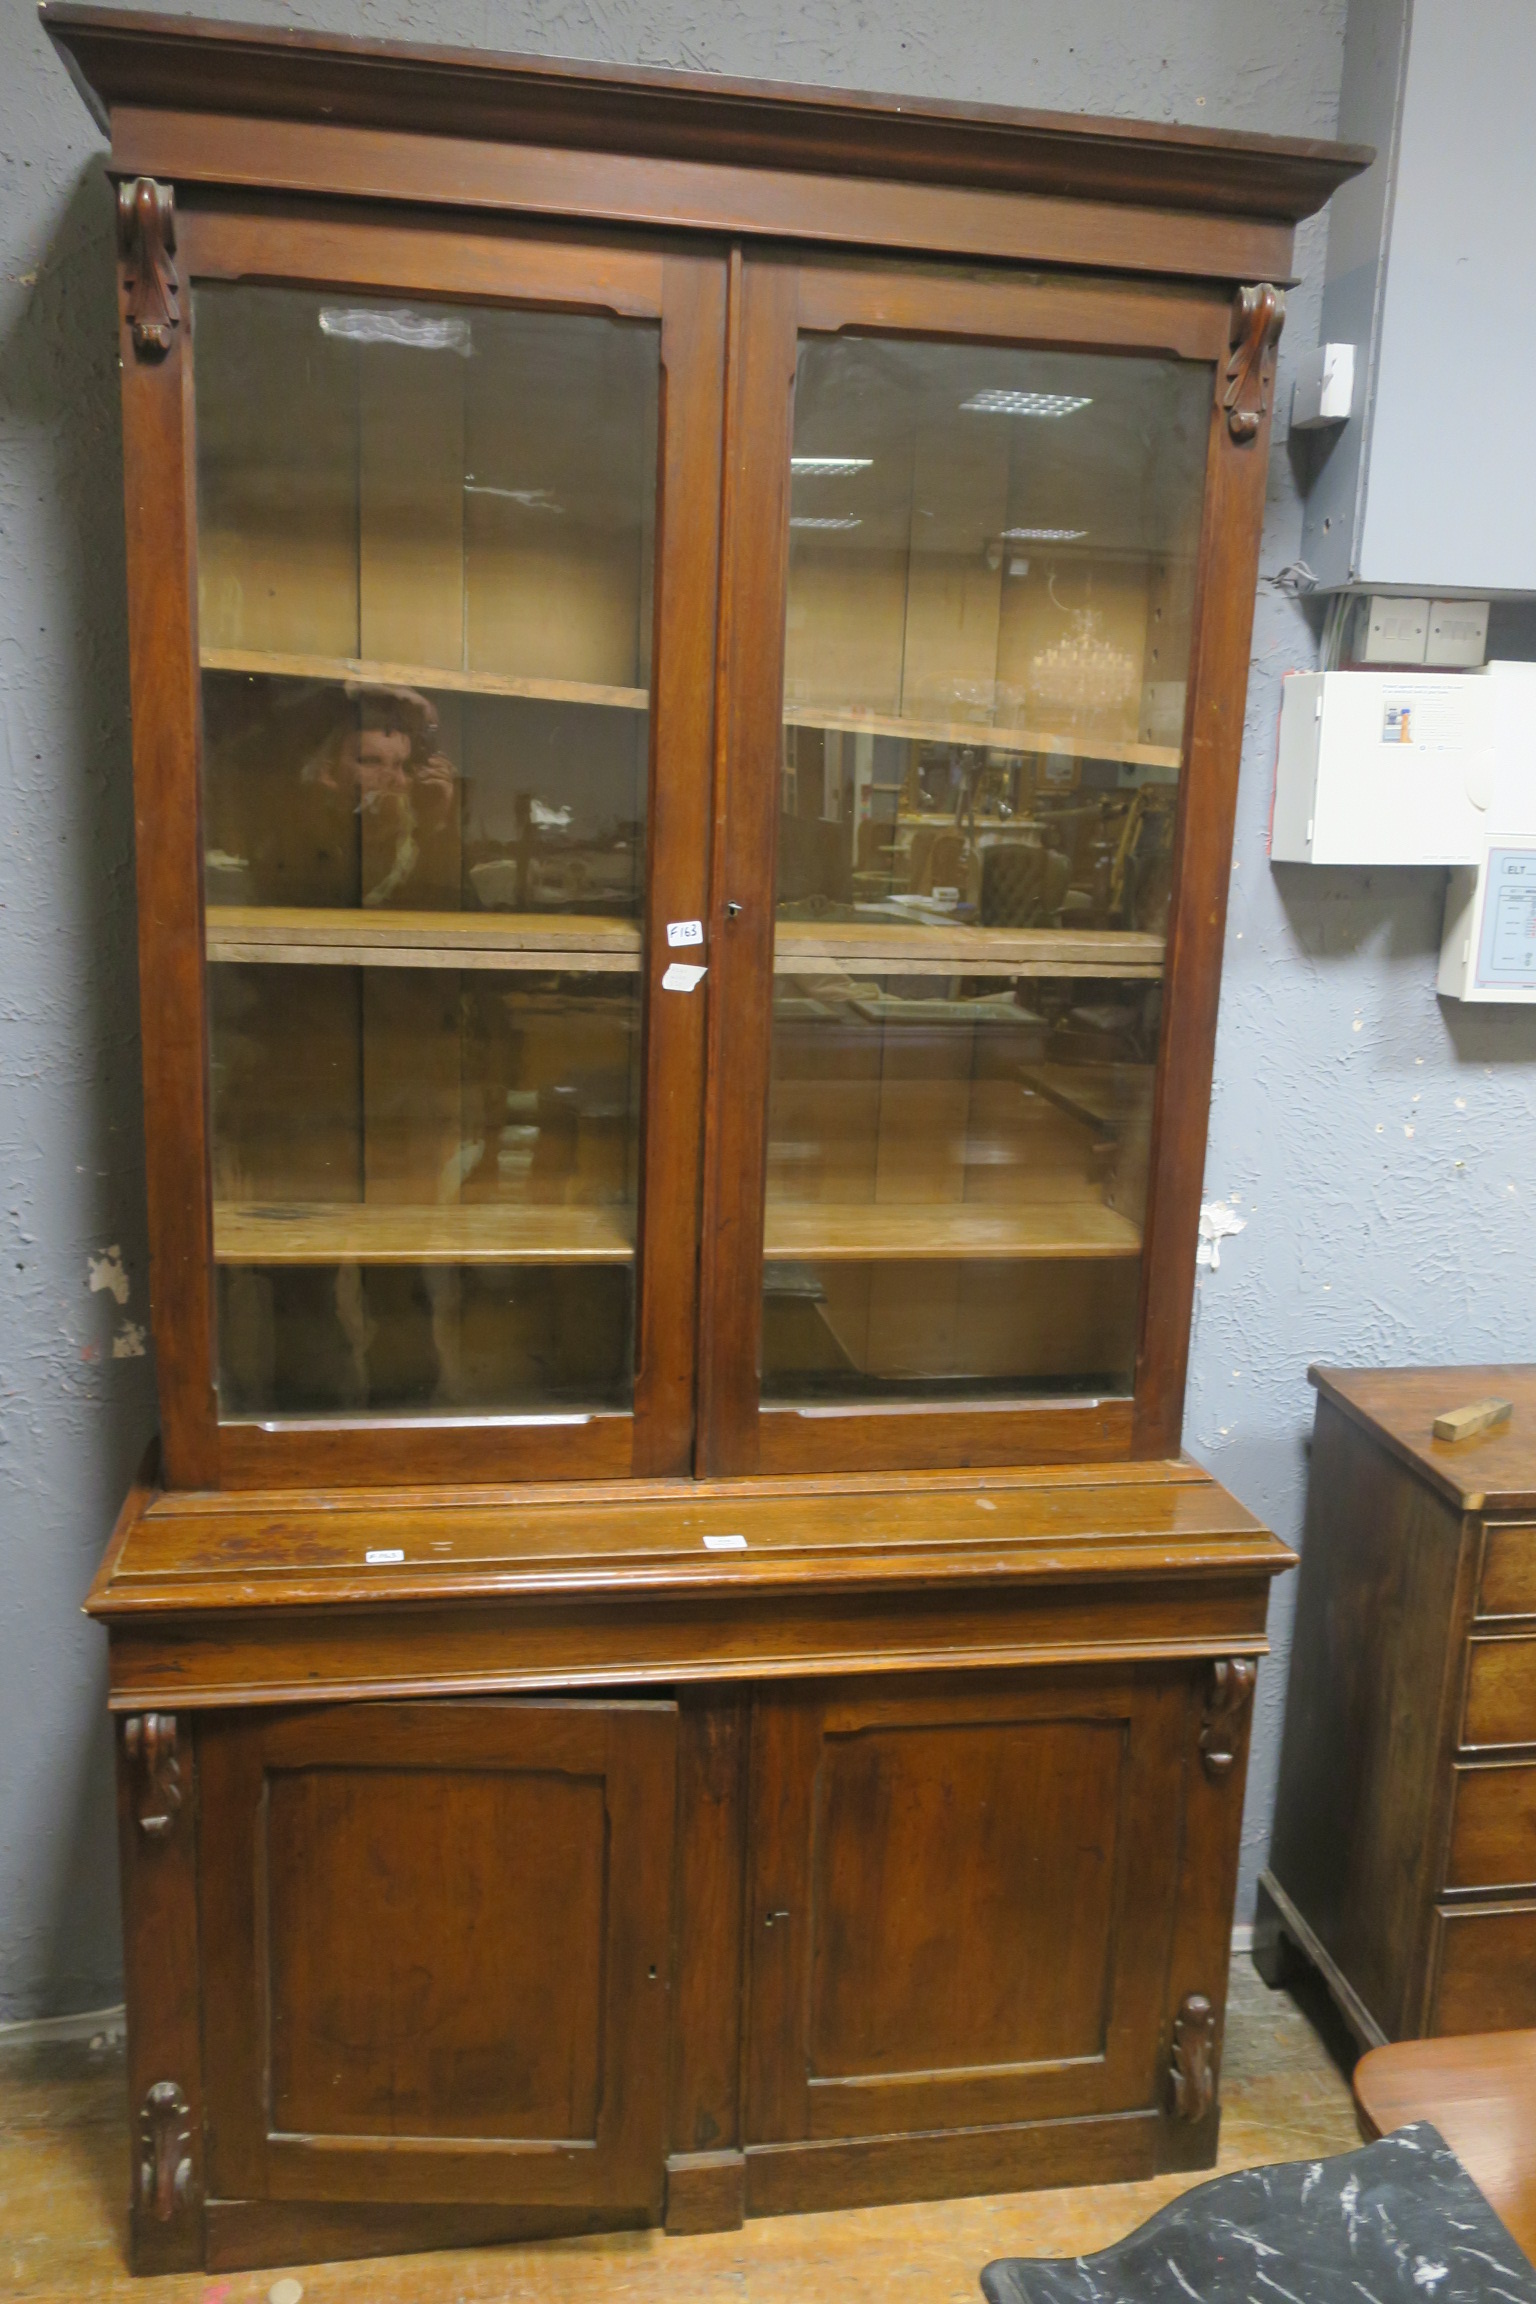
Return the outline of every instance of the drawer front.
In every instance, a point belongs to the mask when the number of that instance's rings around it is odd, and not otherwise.
[[[1449,1888],[1520,1887],[1536,1882],[1536,1764],[1523,1763],[1457,1769],[1452,1829],[1445,1885]]]
[[[1470,1644],[1463,1741],[1467,1747],[1536,1744],[1536,1637],[1475,1639]]]
[[[1477,1607],[1480,1615],[1490,1616],[1536,1614],[1536,1524],[1528,1524],[1490,1526],[1486,1532]]]
[[[1427,2030],[1430,2036],[1536,2027],[1536,1907],[1536,1903],[1438,1912],[1434,1993]]]

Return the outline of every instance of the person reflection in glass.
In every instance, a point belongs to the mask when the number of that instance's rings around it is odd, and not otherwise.
[[[427,697],[406,687],[348,685],[345,693],[356,717],[338,729],[305,761],[300,780],[319,794],[332,793],[361,819],[361,902],[368,907],[430,902],[459,881],[459,774],[438,745],[438,715]]]

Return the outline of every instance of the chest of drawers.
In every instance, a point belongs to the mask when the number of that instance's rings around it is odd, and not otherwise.
[[[1254,1958],[1272,1983],[1298,1950],[1317,1965],[1350,2025],[1364,2043],[1536,2025],[1536,1367],[1310,1372],[1318,1399],[1271,1864],[1261,1880]],[[1451,1445],[1432,1438],[1434,1416],[1491,1393],[1513,1401],[1512,1419],[1480,1437]]]

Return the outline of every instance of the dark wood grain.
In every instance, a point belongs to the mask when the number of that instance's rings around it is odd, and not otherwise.
[[[1241,1843],[1240,1826],[1253,1714],[1252,1684],[1236,1659],[1220,1659],[1186,1682],[1187,1711],[1184,1729],[1189,1760],[1185,1773],[1174,1925],[1164,1989],[1164,2017],[1171,2069],[1178,2013],[1193,1999],[1205,2000],[1212,2012],[1209,2047],[1218,2087],[1217,2099],[1189,2117],[1170,2117],[1161,2138],[1159,2166],[1185,2169],[1215,2165],[1220,2125],[1219,2084],[1231,1942],[1231,1921]],[[1161,2073],[1165,2109],[1174,2109],[1171,2077]],[[1212,1769],[1212,1729],[1219,1731],[1215,1749],[1228,1763]],[[1244,1693],[1235,1704],[1229,1701],[1233,1680]]]
[[[211,1918],[209,2024],[220,2193],[320,2200],[523,2202],[661,2212],[676,1713],[670,1705],[355,1706],[215,1725],[208,1742],[217,1795],[201,1859],[204,1908]]]
[[[1321,1366],[1308,1369],[1309,1381],[1344,1414],[1357,1418],[1459,1510],[1494,1513],[1536,1510],[1536,1364],[1478,1364],[1465,1366],[1347,1370]],[[1435,1415],[1491,1393],[1513,1401],[1511,1421],[1459,1444],[1435,1441],[1431,1429]]]
[[[1066,1403],[1049,1401],[963,1406],[920,1405],[899,1414],[884,1410],[807,1414],[792,1408],[764,1408],[758,1416],[758,1464],[765,1473],[921,1468],[1086,1463],[1129,1455],[1135,1410],[1129,1399]]]
[[[1180,1442],[1228,888],[1268,455],[1269,410],[1246,437],[1235,438],[1224,415],[1224,363],[1215,372],[1175,842],[1175,879],[1171,902],[1141,1276],[1142,1293],[1133,1454],[1173,1454]]]
[[[1048,190],[1141,204],[1168,200],[1219,213],[1296,221],[1320,207],[1337,184],[1370,162],[1370,148],[1120,119],[949,103],[557,59],[475,53],[52,2],[42,16],[103,126],[117,107],[152,105],[522,140],[645,154],[731,153],[755,167],[829,166],[851,175],[894,175],[910,182],[986,183],[1011,192]]]
[[[560,1426],[494,1416],[468,1423],[379,1416],[365,1421],[297,1418],[278,1423],[226,1421],[217,1428],[217,1481],[225,1488],[271,1492],[322,1482],[351,1487],[461,1479],[483,1481],[600,1480],[628,1473],[634,1459],[634,1421],[628,1414],[601,1413]]]
[[[111,165],[125,174],[156,173],[175,183],[233,190],[267,188],[291,196],[433,203],[598,225],[635,224],[663,232],[722,231],[753,240],[808,242],[1030,264],[1078,264],[1118,273],[1168,274],[1231,281],[1256,276],[1283,283],[1292,277],[1293,229],[1289,223],[1164,207],[1134,209],[1113,202],[756,168],[719,161],[640,157],[597,149],[580,150],[274,119],[236,121],[228,113],[118,108],[113,112]]]
[[[1282,1546],[1177,1450],[1272,371],[1267,301],[1232,356],[1232,290],[1287,275],[1293,226],[1366,158],[1345,147],[435,51],[56,5],[44,17],[110,134],[113,172],[153,179],[123,201],[125,405],[145,1052],[165,1469],[135,1487],[88,1605],[107,1626],[118,1715],[133,2110],[161,2083],[134,2248],[143,2268],[229,2267],[646,2224],[717,2230],[751,2213],[1151,2173],[1211,2157],[1251,1686]],[[193,279],[304,284],[660,322],[662,386],[654,613],[635,1415],[214,1422],[190,336]],[[1139,354],[1209,364],[1212,422],[1136,1397],[760,1415],[758,1371],[792,401],[798,327]],[[1510,2021],[1536,1904],[1505,1897],[1526,1808],[1466,1768],[1454,1887],[1439,1869],[1481,1528],[1438,1496],[1388,1513],[1370,1605],[1406,1623],[1417,1574],[1456,1636],[1421,1641],[1384,1705],[1347,1677],[1344,1730],[1432,1776],[1440,1808],[1397,1803],[1367,1881],[1420,1964],[1398,1991],[1440,2020],[1494,2002]],[[1524,1699],[1526,1570],[1515,1532],[1488,1543],[1469,1720],[1503,1731]],[[707,923],[705,991],[661,993],[668,920]]]
[[[1489,1439],[1443,1447],[1429,1432],[1435,1414],[1494,1389],[1528,1389],[1529,1370],[1312,1370],[1318,1390],[1317,1422],[1271,1866],[1262,1883],[1254,1957],[1273,1981],[1298,1951],[1316,1964],[1355,2034],[1366,2044],[1536,2022],[1536,1794],[1536,1636],[1522,1619],[1529,1602],[1530,1524],[1488,1522],[1477,1458]],[[1528,1436],[1523,1455],[1517,1440],[1494,1434],[1500,1495],[1536,1487]]]
[[[633,2211],[473,2204],[425,2205],[214,2199],[204,2209],[205,2252],[202,2260],[209,2272],[290,2266],[443,2249],[489,2248],[508,2243],[622,2229],[635,2223]]]
[[[1437,1912],[1431,1963],[1430,1996],[1422,2029],[1427,2036],[1506,2030],[1536,2024],[1536,1901],[1448,1907]]]
[[[735,2199],[734,2221],[740,2222],[740,2172],[731,2180],[721,2157],[739,2159],[743,1912],[747,1779],[751,1716],[745,1689],[688,1690],[679,1704],[678,1868],[674,1899],[676,1930],[670,2092],[668,2228],[682,2229],[675,2216],[712,2214]],[[694,2221],[687,2229],[720,2228]],[[691,2165],[678,2174],[679,2159]]]
[[[1536,2259],[1536,2032],[1523,2030],[1390,2045],[1373,2050],[1356,2064],[1352,2083],[1361,2126],[1368,2140],[1426,2120],[1438,2129],[1521,2247]]]
[[[699,1319],[708,1344],[701,1358],[697,1470],[706,1475],[757,1471],[757,1375],[762,1293],[763,1194],[772,998],[773,913],[784,648],[783,616],[796,344],[796,271],[786,263],[743,262],[738,252],[732,259],[723,499],[717,714],[718,761],[711,922],[714,978],[710,1014],[711,1099],[707,1127]]]
[[[746,2169],[748,2215],[799,2214],[895,2202],[1059,2187],[1073,2184],[1131,2182],[1155,2173],[1161,2120],[1144,2112],[967,2129],[962,2132],[750,2147]]]
[[[1387,2038],[1419,2029],[1431,1905],[1440,1883],[1464,1628],[1470,1615],[1472,1563],[1460,1516],[1361,1427],[1320,1396],[1317,1410],[1270,1869]]]
[[[938,338],[1045,344],[1213,361],[1225,357],[1230,302],[1223,290],[1185,284],[1100,281],[1087,276],[1022,277],[1001,271],[989,277],[976,271],[962,277],[938,269],[913,271],[895,262],[829,258],[800,270],[799,325],[809,331],[870,330]]]
[[[1445,1876],[1446,1889],[1536,1887],[1536,1762],[1528,1761],[1514,1764],[1457,1768],[1450,1840]]]
[[[638,1473],[687,1472],[693,1452],[707,996],[663,991],[668,921],[709,920],[711,788],[714,771],[714,682],[725,335],[725,265],[717,259],[677,255],[666,258],[661,455],[653,681],[652,750],[648,811],[650,862],[646,915],[645,1083],[634,1468]]]
[[[749,2144],[975,2128],[1048,2116],[1072,2118],[1155,2105],[1157,2088],[1146,2045],[1156,2031],[1176,1873],[1185,1703],[1177,1676],[1100,1674],[991,1683],[922,1682],[900,1692],[833,1687],[763,1699],[754,1744],[754,1890],[750,1911]]]
[[[1536,1526],[1526,1523],[1486,1528],[1477,1604],[1478,1614],[1483,1617],[1536,1615]]]
[[[657,248],[554,229],[521,228],[514,234],[492,219],[395,209],[385,217],[333,203],[285,202],[276,213],[270,201],[205,192],[183,199],[178,218],[178,254],[188,278],[344,284],[362,290],[501,300],[652,320],[662,317],[664,256]]]
[[[669,2155],[667,2171],[666,2228],[669,2233],[680,2234],[737,2229],[745,2217],[745,2154],[738,2149],[703,2153]]]
[[[202,2262],[202,2202],[206,2187],[197,1886],[198,1788],[193,1724],[175,1720],[177,1799],[168,1830],[146,1832],[142,1818],[163,1810],[163,1799],[146,1803],[142,1761],[129,1751],[134,1738],[131,1720],[117,1725],[117,1813],[126,1990],[130,2000],[127,2031],[127,2108],[129,2124],[129,2229],[132,2269],[143,2274],[193,2269]],[[167,2215],[162,2216],[143,2180],[142,2113],[153,2089],[169,2084],[184,2098],[191,2165],[189,2181]]]
[[[504,1597],[591,1600],[669,1592],[707,1596],[791,1588],[895,1588],[1014,1579],[1124,1587],[1171,1576],[1275,1574],[1295,1557],[1210,1478],[1190,1467],[1013,1468],[977,1474],[811,1475],[789,1480],[364,1492],[336,1488],[202,1496],[150,1489],[86,1606],[108,1622],[319,1605],[339,1607]]]
[[[152,1305],[165,1477],[173,1486],[212,1486],[219,1477],[213,1363],[212,1257],[205,1004],[194,464],[189,295],[167,352],[145,358],[134,345],[124,289],[120,322],[141,1013]]]
[[[1462,1741],[1469,1747],[1536,1745],[1536,1634],[1523,1637],[1477,1637],[1469,1645]]]

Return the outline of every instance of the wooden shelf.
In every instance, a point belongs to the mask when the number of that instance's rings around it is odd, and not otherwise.
[[[1020,1068],[1019,1079],[1024,1090],[1042,1097],[1096,1135],[1116,1139],[1133,1108],[1133,1097],[1127,1093],[1127,1075],[1139,1074],[1149,1104],[1154,1067],[1121,1061],[1077,1064],[1045,1063]]]
[[[391,662],[236,649],[203,648],[200,659],[203,671],[251,674],[337,683],[529,699],[645,711],[650,701],[648,689],[553,679],[541,679]]]
[[[642,934],[639,923],[611,916],[435,912],[210,905],[205,918],[209,961],[279,965],[326,965],[545,971],[564,965],[580,973],[636,973],[641,966]],[[1163,971],[1165,939],[1137,932],[1005,929],[920,924],[780,921],[776,928],[775,972],[784,976],[824,968],[855,968],[877,974],[1157,979]]]
[[[214,1208],[215,1261],[241,1265],[629,1263],[633,1259],[633,1212],[623,1208],[490,1204],[432,1207],[346,1203],[310,1203],[268,1207],[227,1205]],[[1140,1232],[1127,1218],[1097,1203],[1016,1208],[936,1204],[771,1203],[766,1210],[765,1256],[772,1261],[1051,1260],[1135,1257],[1140,1251]]]
[[[1096,1202],[1018,1207],[931,1203],[796,1203],[769,1200],[766,1210],[765,1257],[770,1260],[842,1261],[1069,1260],[1135,1257],[1141,1249],[1140,1230],[1123,1215]]]
[[[1053,929],[1022,930],[954,925],[780,921],[776,929],[775,971],[782,974],[801,974],[818,967],[855,967],[880,975],[1065,976],[1159,978],[1164,970],[1165,938],[1136,932]]]
[[[638,973],[642,933],[638,923],[618,918],[506,913],[474,913],[209,906],[205,917],[209,961],[308,966],[316,965],[545,971],[565,967],[580,973]]]
[[[1022,753],[1048,753],[1141,766],[1178,769],[1183,761],[1181,748],[1102,738],[1085,738],[1052,731],[990,726],[986,723],[923,721],[904,717],[835,710],[811,705],[786,705],[782,716],[786,725],[886,736],[908,741],[971,745],[986,749]]]
[[[221,1205],[214,1209],[214,1250],[217,1263],[250,1265],[419,1264],[626,1264],[633,1261],[634,1214],[628,1207],[484,1203],[438,1206],[343,1203],[309,1203],[278,1206]]]

